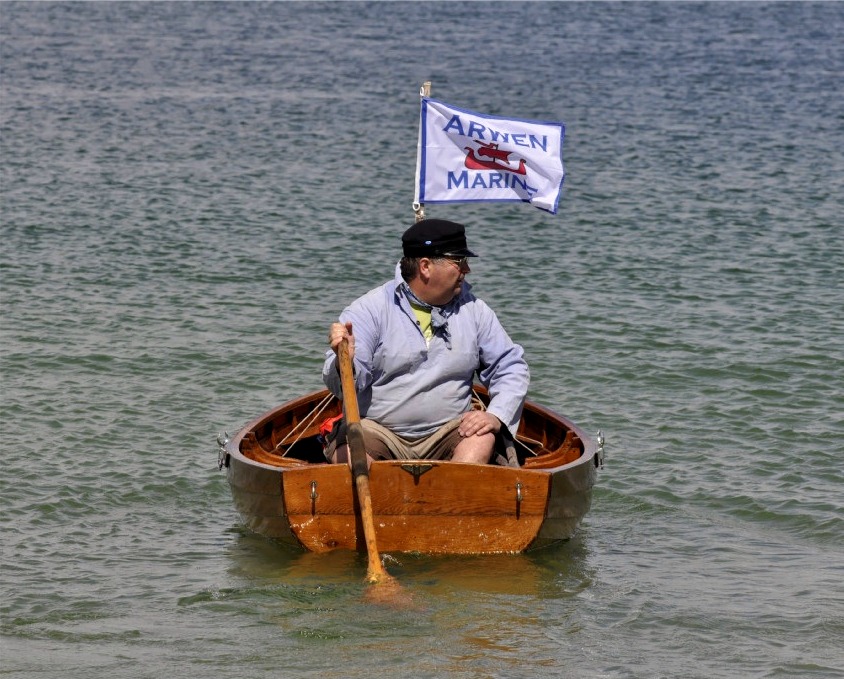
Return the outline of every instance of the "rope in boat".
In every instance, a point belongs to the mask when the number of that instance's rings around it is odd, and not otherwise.
[[[476,390],[473,388],[472,392],[473,396],[473,402],[480,410],[485,411],[487,410],[486,404],[482,400]],[[517,437],[512,437],[515,444],[520,446],[530,455],[535,457],[538,454]],[[538,444],[541,446],[541,442],[529,440]]]
[[[293,428],[287,434],[282,440],[278,442],[273,450],[273,454],[295,433],[299,430],[301,430],[296,438],[280,456],[285,457],[289,451],[301,438],[306,430],[320,415],[328,406],[335,397],[330,392],[311,412],[306,415],[304,419]]]

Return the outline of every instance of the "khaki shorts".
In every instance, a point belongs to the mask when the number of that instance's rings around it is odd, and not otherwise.
[[[458,430],[461,418],[456,418],[446,423],[429,436],[418,439],[405,439],[372,420],[362,418],[361,425],[364,432],[364,439],[367,452],[372,459],[408,459],[449,460],[461,439]],[[331,459],[336,448],[346,443],[346,435],[345,426],[340,426],[336,436],[328,445],[325,452],[327,458]]]

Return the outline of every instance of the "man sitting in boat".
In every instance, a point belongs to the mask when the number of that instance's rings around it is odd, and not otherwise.
[[[337,397],[343,396],[336,353],[343,339],[348,339],[366,448],[371,459],[445,459],[467,463],[489,463],[497,436],[504,426],[512,437],[516,433],[529,383],[529,372],[522,347],[512,341],[489,306],[474,296],[465,277],[470,271],[468,258],[478,256],[467,248],[464,225],[445,220],[428,219],[417,222],[402,235],[403,254],[394,279],[360,297],[343,311],[338,322],[331,325],[323,375],[324,382]],[[489,388],[490,401],[486,411],[472,410],[472,384],[476,372],[481,383]],[[342,427],[326,450],[330,460],[341,463],[349,459]]]

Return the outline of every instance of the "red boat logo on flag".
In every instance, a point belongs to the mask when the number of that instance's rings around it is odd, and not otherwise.
[[[520,175],[526,174],[526,167],[524,158],[520,158],[516,167],[512,167],[509,158],[513,153],[497,149],[499,144],[478,142],[478,148],[464,147],[467,153],[464,163],[465,167],[476,170],[488,170],[513,172]],[[481,159],[481,155],[490,158],[490,160]]]
[[[552,213],[556,212],[564,178],[562,151],[565,127],[562,123],[544,122],[496,117],[462,109],[427,97],[422,97],[417,166],[416,203],[436,203],[490,201],[522,201]]]

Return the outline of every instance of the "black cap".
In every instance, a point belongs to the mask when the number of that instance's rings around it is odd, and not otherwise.
[[[446,254],[469,257],[476,257],[477,255],[468,249],[465,234],[465,227],[461,224],[446,220],[436,219],[424,219],[411,226],[402,236],[403,252],[406,257],[429,257]]]

